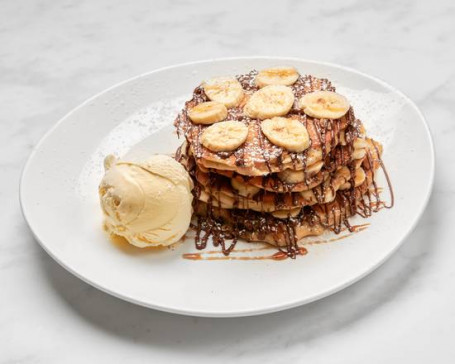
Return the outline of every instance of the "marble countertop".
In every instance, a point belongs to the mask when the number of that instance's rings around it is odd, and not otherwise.
[[[317,1],[185,1],[44,1],[18,0],[0,2],[0,155],[1,183],[0,306],[0,363],[91,363],[195,362],[280,363],[296,362],[317,363],[449,363],[455,356],[455,223],[454,151],[455,127],[455,4],[450,1],[371,1],[349,0],[341,2]],[[163,66],[200,59],[248,55],[292,56],[333,62],[352,67],[381,78],[400,89],[414,100],[425,114],[434,137],[437,156],[436,180],[432,198],[417,228],[393,257],[371,275],[345,290],[320,301],[299,308],[264,316],[234,319],[215,319],[184,317],[151,310],[121,301],[85,284],[55,263],[35,242],[21,214],[18,199],[18,183],[22,167],[32,149],[47,130],[68,111],[90,96],[124,79]]]

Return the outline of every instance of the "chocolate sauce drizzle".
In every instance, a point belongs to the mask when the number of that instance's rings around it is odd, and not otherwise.
[[[220,247],[225,257],[234,249],[238,239],[263,240],[268,237],[272,236],[280,253],[285,257],[294,258],[302,252],[298,244],[297,226],[305,224],[311,227],[321,225],[339,235],[344,226],[352,233],[355,229],[347,219],[356,215],[366,218],[383,208],[391,208],[394,204],[394,195],[390,179],[380,155],[380,152],[374,142],[375,156],[368,149],[362,164],[363,168],[372,173],[371,186],[366,186],[366,191],[356,188],[354,182],[356,167],[354,161],[349,161],[349,157],[354,150],[354,142],[362,133],[360,120],[356,119],[352,107],[346,115],[347,125],[345,131],[346,146],[338,145],[341,126],[340,120],[313,119],[318,140],[321,146],[323,164],[322,171],[334,173],[339,166],[346,166],[350,169],[349,189],[336,192],[332,185],[326,186],[324,181],[319,188],[312,188],[319,205],[303,207],[297,216],[280,219],[263,210],[259,212],[248,209],[248,199],[239,195],[234,188],[234,208],[229,210],[223,209],[220,198],[221,186],[214,171],[209,172],[208,192],[209,197],[206,203],[199,202],[202,190],[200,183],[195,183],[193,205],[195,220],[192,226],[196,230],[195,241],[196,249],[206,249],[210,236],[215,247]],[[203,153],[199,139],[204,127],[189,122],[187,110],[202,102],[209,101],[200,85],[194,90],[192,100],[186,102],[185,107],[175,120],[178,136],[184,136],[188,142],[177,150],[175,158],[185,166],[195,182],[196,161],[201,158]],[[265,144],[269,142],[259,130],[258,135],[259,147],[269,173],[262,178],[263,188],[270,185],[275,192],[274,201],[276,209],[284,208],[286,196],[291,199],[293,205],[298,205],[296,193],[292,193],[292,185],[281,182],[272,172],[271,159],[282,169],[282,150],[272,156]],[[297,99],[307,92],[314,90],[316,81],[320,90],[336,91],[327,79],[318,80],[309,75],[300,77],[292,87]],[[378,164],[385,176],[390,193],[389,205],[381,200],[378,187],[375,180],[375,168]],[[247,74],[235,76],[247,94],[258,90],[253,81],[258,72],[254,70]],[[235,152],[217,152],[218,157],[222,159],[234,157],[236,166],[243,166],[245,162],[244,148],[238,148]],[[300,165],[304,174],[307,162],[307,150],[302,153],[289,153],[294,170]],[[260,122],[244,116],[241,108],[229,109],[227,120],[237,120],[245,123]],[[301,121],[307,126],[306,115],[294,107],[289,113],[298,115]],[[336,196],[333,202],[325,203],[326,187],[331,188],[331,193]],[[193,158],[189,158],[189,136],[195,136]],[[263,202],[265,190],[261,189],[253,198],[258,202]],[[312,180],[305,177],[304,180],[308,187]],[[242,176],[246,183],[250,177]],[[237,209],[241,202],[243,209]],[[282,188],[285,192],[276,192]],[[218,196],[216,202],[212,196]]]

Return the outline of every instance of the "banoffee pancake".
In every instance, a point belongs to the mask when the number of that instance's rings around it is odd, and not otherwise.
[[[337,93],[330,81],[309,75],[303,76],[293,67],[277,67],[232,77],[218,77],[205,81],[194,90],[193,95],[175,121],[178,134],[186,137],[175,158],[185,166],[194,182],[193,199],[197,249],[204,249],[209,238],[227,255],[234,247],[238,238],[272,244],[292,259],[300,253],[298,242],[306,236],[322,234],[327,229],[339,234],[343,226],[352,231],[349,218],[355,215],[367,217],[381,208],[393,206],[393,193],[390,189],[392,200],[390,206],[381,201],[375,179],[376,170],[381,166],[391,189],[390,182],[381,159],[382,145],[366,136],[366,132],[360,120],[355,117],[353,108],[346,97]]]

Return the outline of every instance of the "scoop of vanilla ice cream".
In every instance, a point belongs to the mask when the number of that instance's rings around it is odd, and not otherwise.
[[[135,246],[143,247],[175,244],[189,228],[192,212],[192,195],[191,190],[193,186],[191,178],[183,166],[169,156],[161,155],[155,155],[142,162],[132,162],[116,160],[113,156],[108,156],[105,161],[106,172],[99,186],[99,193],[101,205],[105,215],[105,224],[110,233],[122,236]]]

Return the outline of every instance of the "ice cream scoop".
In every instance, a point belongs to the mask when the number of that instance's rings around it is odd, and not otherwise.
[[[179,240],[189,228],[192,212],[192,180],[183,166],[169,156],[161,155],[155,155],[141,162],[134,162],[118,160],[109,155],[105,160],[105,174],[99,186],[99,194],[101,206],[105,216],[105,225],[110,233],[124,237],[130,243],[138,247],[160,246],[173,244]]]

